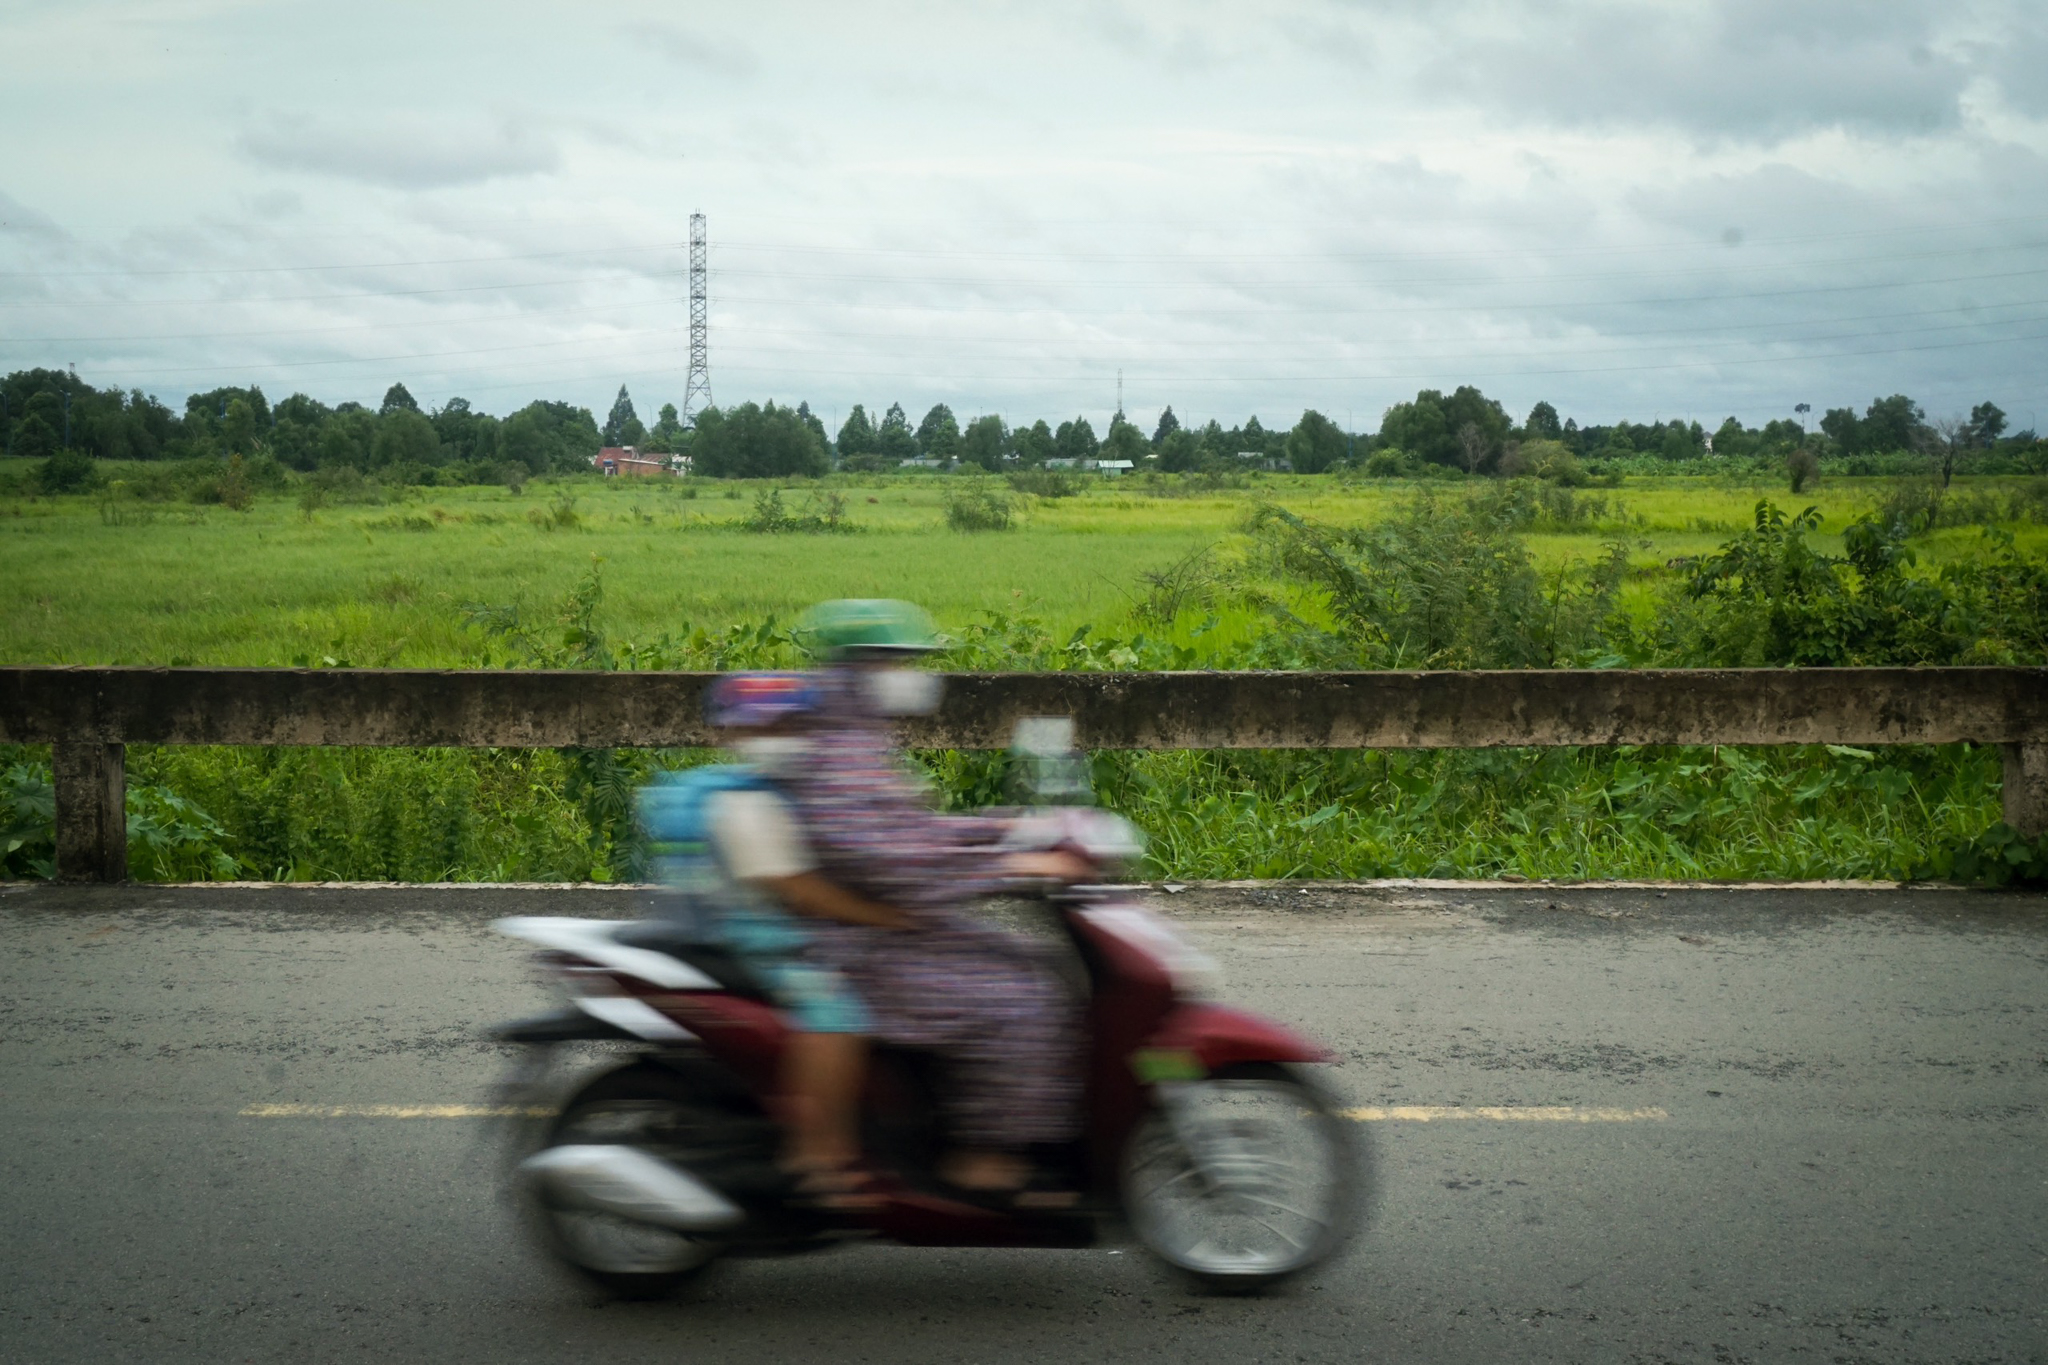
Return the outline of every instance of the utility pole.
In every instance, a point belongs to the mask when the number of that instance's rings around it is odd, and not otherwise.
[[[1117,389],[1116,412],[1117,416],[1121,417],[1124,411],[1123,394],[1123,373],[1120,367],[1117,372]]]
[[[691,427],[698,412],[713,405],[708,373],[708,311],[706,218],[701,212],[690,216],[689,264],[690,360],[683,405],[683,419]]]

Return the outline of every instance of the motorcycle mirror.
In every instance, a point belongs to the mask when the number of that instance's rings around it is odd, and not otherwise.
[[[1075,748],[1075,722],[1068,716],[1022,717],[1012,729],[1010,779],[1016,801],[1026,805],[1091,805],[1094,799],[1087,756]]]

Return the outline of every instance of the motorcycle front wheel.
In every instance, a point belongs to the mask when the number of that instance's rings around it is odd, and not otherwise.
[[[1228,1067],[1175,1090],[1172,1114],[1156,1106],[1137,1124],[1125,1149],[1121,1175],[1124,1211],[1140,1242],[1157,1257],[1212,1292],[1243,1293],[1265,1290],[1324,1261],[1343,1247],[1358,1224],[1373,1177],[1370,1145],[1321,1087],[1296,1070],[1274,1063]]]
[[[724,1245],[714,1237],[694,1235],[558,1200],[541,1187],[528,1194],[531,1214],[549,1251],[560,1261],[616,1298],[645,1300],[668,1296],[704,1271],[719,1257]],[[562,1109],[544,1146],[587,1144],[632,1146],[672,1160],[687,1157],[707,1125],[719,1123],[723,1116],[708,1109],[679,1076],[650,1066],[632,1065],[605,1074],[584,1088]]]

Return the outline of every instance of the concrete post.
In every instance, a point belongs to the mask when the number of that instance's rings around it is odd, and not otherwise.
[[[59,741],[52,746],[55,805],[56,870],[59,881],[119,883],[128,877],[125,807],[125,750],[122,744],[83,740]]]
[[[2003,822],[2031,841],[2048,835],[2048,742],[2010,744],[2004,745],[2003,788]]]

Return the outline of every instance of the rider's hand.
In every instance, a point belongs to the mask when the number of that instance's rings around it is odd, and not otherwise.
[[[1075,854],[1063,851],[1014,852],[1004,859],[1004,869],[1011,876],[1066,882],[1082,881],[1094,872],[1092,864]]]

